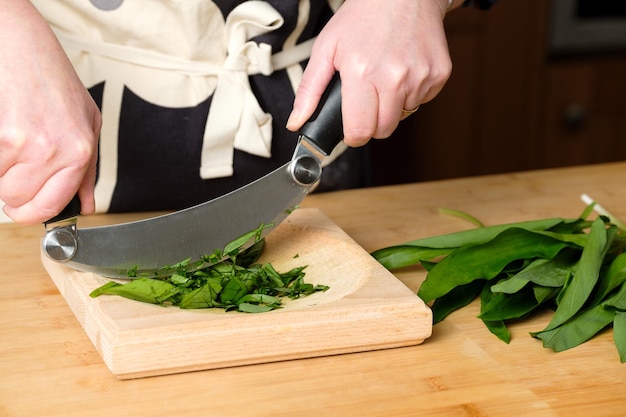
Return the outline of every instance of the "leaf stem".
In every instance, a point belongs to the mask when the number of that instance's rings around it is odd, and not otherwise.
[[[446,208],[440,208],[439,211],[442,215],[443,214],[459,217],[473,224],[478,227],[484,227],[484,224],[479,220],[473,216],[465,212],[458,210]]]
[[[588,195],[583,193],[580,198],[585,203],[589,205],[593,205],[593,208],[596,212],[609,218],[609,219],[620,231],[626,232],[626,224],[625,224],[607,210]]]

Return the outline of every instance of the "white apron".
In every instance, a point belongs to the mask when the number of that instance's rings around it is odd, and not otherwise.
[[[309,57],[314,37],[301,41],[315,0],[298,0],[297,5],[297,22],[290,22],[290,32],[281,39],[282,44],[272,46],[252,39],[277,34],[286,24],[283,17],[271,4],[289,4],[294,7],[297,0],[254,1],[164,0],[32,0],[34,4],[51,25],[86,87],[102,86],[100,101],[103,121],[99,149],[98,179],[96,185],[97,212],[111,211],[121,173],[134,157],[137,164],[145,162],[147,167],[139,172],[149,172],[150,160],[142,161],[142,152],[135,150],[132,157],[122,155],[124,118],[125,96],[134,96],[153,105],[173,111],[211,105],[202,130],[201,151],[192,157],[199,159],[198,179],[207,181],[233,176],[233,157],[235,150],[267,160],[272,156],[273,116],[262,108],[251,88],[250,78],[259,75],[267,76],[283,71],[293,94],[302,76],[302,63]],[[149,199],[139,205],[141,210],[165,209],[167,205],[151,204]],[[121,198],[134,199],[132,187],[125,194],[120,192]],[[342,1],[331,1],[326,7],[335,10]],[[153,186],[151,193],[158,195],[160,186]],[[228,183],[230,188],[241,186],[233,181]],[[177,153],[170,150],[158,159]],[[112,211],[125,211],[123,204]],[[168,196],[157,196],[154,200],[161,201]],[[139,185],[134,185],[138,196],[141,192]],[[336,155],[344,150],[339,146]]]

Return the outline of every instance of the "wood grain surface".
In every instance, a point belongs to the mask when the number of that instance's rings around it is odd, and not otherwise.
[[[108,367],[118,377],[123,379],[301,358],[421,344],[432,333],[432,315],[429,308],[410,290],[374,259],[317,209],[297,209],[281,224],[267,236],[265,250],[258,262],[269,263],[280,272],[305,265],[306,283],[329,285],[329,290],[295,300],[285,299],[283,308],[262,314],[226,313],[219,309],[188,310],[153,305],[115,296],[89,297],[90,292],[106,283],[107,279],[92,273],[80,272],[42,256],[44,266]]]
[[[475,303],[453,314],[432,328],[433,334],[421,345],[125,380],[120,380],[111,373],[66,302],[41,264],[39,243],[44,231],[42,226],[25,227],[4,223],[0,228],[2,290],[0,302],[0,417],[43,416],[183,416],[244,414],[248,416],[305,416],[378,417],[401,416],[502,417],[519,416],[607,417],[624,416],[626,408],[626,367],[620,363],[609,331],[574,349],[557,354],[545,348],[527,333],[545,327],[550,317],[541,315],[513,324],[510,345],[497,340],[476,317],[479,306]],[[580,167],[480,177],[312,195],[306,198],[303,207],[318,208],[367,251],[404,241],[473,227],[463,220],[439,214],[440,207],[467,211],[488,225],[556,216],[576,217],[585,209],[579,195],[586,192],[621,219],[626,219],[626,162]],[[414,292],[426,274],[419,268],[409,268],[394,275]],[[91,216],[80,220],[83,226],[137,219],[137,215]]]

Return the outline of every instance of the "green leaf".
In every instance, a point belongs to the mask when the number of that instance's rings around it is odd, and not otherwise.
[[[604,299],[615,289],[626,282],[626,253],[622,253],[613,259],[605,273],[600,276],[593,304],[596,304]]]
[[[419,263],[419,262],[432,260],[450,254],[454,249],[448,248],[431,248],[408,245],[400,245],[381,249],[371,253],[374,258],[386,268],[390,270],[402,268]]]
[[[276,309],[276,307],[274,307],[266,305],[261,305],[246,303],[240,303],[238,306],[238,311],[248,313],[261,313],[270,311]]]
[[[614,292],[608,297],[604,300],[602,304],[608,308],[612,308],[614,310],[626,311],[626,285],[622,285],[619,290]]]
[[[200,309],[214,307],[216,304],[216,300],[218,295],[221,290],[221,286],[214,281],[210,281],[203,286],[185,294],[178,305],[182,309]]]
[[[626,312],[617,312],[614,319],[613,324],[613,337],[615,345],[617,349],[622,363],[626,362]]]
[[[459,286],[450,291],[445,295],[435,300],[431,308],[433,315],[433,323],[437,324],[450,314],[458,309],[467,305],[473,301],[480,293],[485,282],[479,279],[468,284]]]
[[[544,347],[552,349],[557,352],[564,351],[584,343],[606,327],[614,320],[615,312],[605,309],[603,305],[598,305],[578,314],[560,326],[531,334],[534,337],[542,340]]]
[[[122,284],[110,282],[92,292],[90,296],[94,297],[103,294],[116,295],[135,300],[155,304],[160,304],[172,295],[177,293],[176,287],[167,282],[162,280],[147,278],[141,278]]]
[[[273,223],[268,225],[262,224],[256,229],[245,234],[239,237],[226,245],[223,251],[226,255],[230,256],[237,255],[239,251],[246,243],[252,239],[256,242],[262,238],[262,233],[264,229],[268,228],[274,225]]]
[[[560,224],[572,222],[557,218],[519,222],[499,225],[489,226],[414,240],[401,244],[379,249],[370,254],[382,264],[382,265],[391,270],[413,265],[421,261],[427,261],[447,255],[453,250],[464,246],[480,244],[491,240],[504,231],[511,228],[519,228],[527,230],[547,230]]]
[[[315,285],[304,282],[304,266],[296,267],[285,273],[278,273],[271,264],[253,264],[260,256],[265,243],[261,233],[267,226],[262,225],[258,229],[243,236],[227,245],[228,259],[222,259],[222,250],[216,250],[210,255],[203,256],[201,260],[190,268],[190,258],[161,269],[158,277],[136,279],[123,284],[111,281],[92,291],[90,296],[95,297],[105,294],[117,295],[144,302],[177,306],[183,309],[222,308],[226,311],[237,309],[249,312],[261,312],[281,307],[280,297],[298,298],[320,291],[325,291],[330,288],[322,284]],[[242,245],[247,244],[250,239],[255,239],[254,243],[244,250]]]
[[[539,231],[536,233],[541,233],[545,235],[553,238],[582,248],[586,246],[588,238],[588,235],[581,233],[557,233],[550,231]]]
[[[481,302],[481,312],[479,316],[489,331],[501,340],[508,344],[511,338],[510,332],[506,326],[503,320],[497,318],[492,320],[483,317],[489,308],[496,298],[501,298],[504,294],[495,294],[491,292],[488,285],[484,285],[480,294]]]
[[[264,294],[247,294],[239,300],[241,304],[242,303],[246,303],[263,304],[270,306],[278,306],[282,304],[279,298]]]
[[[561,250],[567,246],[567,244],[541,234],[518,228],[512,228],[503,231],[493,239],[483,244],[459,248],[441,261],[431,269],[426,279],[419,289],[418,294],[424,301],[428,302],[444,295],[457,286],[467,284],[477,279],[493,279],[512,261],[530,258],[552,258]]]
[[[174,274],[169,278],[169,282],[174,285],[183,286],[187,285],[191,282],[191,278],[189,277],[178,274]]]
[[[538,286],[534,286],[533,291],[535,299],[540,305],[550,300],[554,299],[559,292],[559,288],[544,287]]]
[[[589,297],[594,287],[598,280],[599,273],[606,250],[611,239],[611,234],[616,233],[616,228],[612,227],[607,230],[602,219],[598,218],[592,224],[587,244],[583,250],[581,256],[578,266],[568,286],[564,287],[564,291],[559,298],[559,304],[550,322],[544,331],[551,330],[564,323],[578,312],[583,306]]]
[[[497,225],[489,226],[442,235],[413,240],[405,243],[404,245],[408,245],[433,248],[458,248],[463,246],[479,244],[489,241],[508,229],[523,229],[533,231],[547,230],[566,221],[563,219],[557,218],[553,218]]]
[[[490,321],[482,319],[483,322],[490,332],[500,339],[506,343],[510,343],[511,337],[510,332],[503,321]]]
[[[252,291],[255,286],[255,281],[253,276],[248,274],[241,276],[233,276],[228,279],[223,287],[220,297],[220,302],[227,304],[231,303],[233,304],[237,304],[239,300],[251,291]]]
[[[616,305],[620,304],[622,300],[626,298],[626,286],[622,286],[619,291],[612,295],[600,304],[595,305],[581,312],[563,324],[551,330],[531,333],[531,336],[544,340],[544,347],[551,348],[556,351],[563,351],[579,345],[588,340],[611,323],[614,319],[616,315]]]
[[[531,262],[528,266],[509,278],[500,281],[491,287],[492,292],[513,293],[518,291],[531,282],[541,286],[552,287],[559,287],[563,286],[568,275],[575,266],[580,256],[581,251],[566,249],[551,259],[537,259]]]
[[[265,245],[265,239],[260,239],[242,252],[237,255],[234,261],[236,265],[246,268],[257,262],[261,255],[264,249]]]
[[[488,301],[483,300],[481,307],[481,313],[478,317],[483,320],[492,321],[501,321],[520,318],[526,315],[536,308],[540,303],[534,298],[534,292],[532,288],[528,288],[515,294],[493,293]]]
[[[288,286],[291,281],[304,274],[301,274],[302,269],[293,269],[281,275],[275,269],[270,263],[263,265],[262,271],[269,282],[278,287]]]
[[[585,342],[612,324],[615,344],[620,354],[620,360],[626,363],[626,233],[616,227],[616,222],[601,214],[593,221],[585,219],[593,210],[593,205],[589,205],[578,219],[547,219],[530,222],[504,224],[416,240],[371,252],[390,269],[420,263],[429,274],[417,293],[425,302],[432,302],[433,317],[436,324],[453,311],[470,303],[480,292],[481,310],[479,317],[493,334],[508,344],[511,335],[506,326],[507,321],[527,316],[544,303],[554,303],[556,308],[551,321],[543,331],[530,333],[533,337],[541,339],[545,347],[558,351],[566,350]]]
[[[105,284],[97,288],[90,292],[89,297],[94,298],[104,294],[108,294],[108,292],[112,287],[116,287],[121,285],[123,285],[114,281],[110,281]]]
[[[466,212],[453,209],[443,208],[439,209],[440,213],[449,215],[461,218],[471,223],[477,227],[484,227],[484,224],[479,220],[473,216]]]

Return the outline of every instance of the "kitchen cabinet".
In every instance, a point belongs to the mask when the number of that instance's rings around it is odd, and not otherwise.
[[[374,185],[433,180],[622,160],[626,159],[626,104],[626,51],[554,56],[547,47],[550,28],[550,1],[501,0],[489,11],[466,9],[455,10],[446,17],[445,23],[454,71],[442,92],[431,102],[423,104],[417,113],[404,121],[390,139],[371,142],[373,179]]]
[[[624,101],[626,94],[626,59],[615,59],[610,56],[593,59],[567,60],[551,64],[547,70],[547,81],[549,86],[546,96],[545,125],[542,132],[544,138],[540,163],[544,166],[558,166],[616,161],[626,159],[626,105]]]

